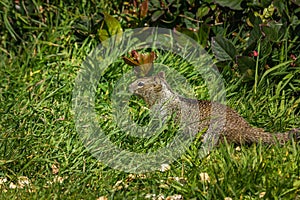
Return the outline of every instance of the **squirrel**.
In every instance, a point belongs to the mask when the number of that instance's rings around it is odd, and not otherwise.
[[[181,96],[174,92],[166,81],[164,72],[161,71],[155,75],[142,77],[138,77],[135,81],[130,84],[128,88],[130,92],[142,98],[150,108],[157,107],[162,116],[163,120],[169,115],[176,112],[176,118],[181,117],[182,120],[189,115],[194,115],[189,117],[196,118],[197,124],[193,126],[199,132],[208,127],[210,121],[206,119],[211,119],[211,110],[212,106],[219,110],[223,109],[226,113],[226,120],[224,125],[221,130],[216,133],[219,137],[217,143],[221,143],[225,141],[239,145],[244,144],[260,143],[267,144],[284,144],[292,139],[299,140],[300,138],[300,129],[295,129],[288,132],[275,134],[264,131],[264,129],[251,126],[248,122],[235,111],[229,107],[220,103],[203,100],[192,99]],[[197,112],[193,112],[192,109],[197,110]]]

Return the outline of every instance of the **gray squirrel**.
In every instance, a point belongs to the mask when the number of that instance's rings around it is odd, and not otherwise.
[[[218,143],[223,142],[225,138],[228,143],[243,144],[249,144],[261,142],[265,144],[277,144],[275,143],[283,144],[292,139],[299,140],[300,136],[300,129],[295,129],[288,132],[275,134],[264,131],[265,129],[253,127],[242,117],[235,111],[229,107],[219,103],[203,100],[191,99],[180,96],[171,89],[165,78],[165,73],[162,71],[155,75],[139,77],[129,85],[129,91],[134,94],[142,98],[150,108],[155,106],[163,116],[163,118],[176,112],[177,118],[183,118],[188,117],[196,119],[197,123],[196,125],[194,124],[192,128],[196,128],[199,133],[201,131],[209,126],[209,120],[214,116],[211,116],[211,110],[212,106],[226,112],[226,120],[224,125],[221,130],[213,134],[218,134]],[[194,110],[198,112],[190,112]]]

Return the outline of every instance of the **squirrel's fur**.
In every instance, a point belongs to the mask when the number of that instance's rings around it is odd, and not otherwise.
[[[224,105],[214,102],[185,98],[172,91],[172,90],[166,81],[164,72],[160,72],[156,75],[147,77],[139,78],[129,85],[129,91],[138,96],[144,99],[146,103],[150,108],[155,107],[160,110],[159,111],[163,120],[175,111],[177,116],[183,119],[188,116],[197,120],[197,124],[193,126],[199,132],[208,127],[211,119],[211,108],[222,110],[226,112],[226,121],[221,130],[213,134],[218,134],[219,138],[219,142],[222,142],[225,138],[227,142],[238,144],[248,144],[260,142],[267,144],[273,144],[277,143],[283,144],[292,138],[299,139],[299,129],[284,133],[280,133],[274,134],[267,132],[260,128],[253,127],[242,117],[234,110]],[[192,112],[196,110],[198,112]]]

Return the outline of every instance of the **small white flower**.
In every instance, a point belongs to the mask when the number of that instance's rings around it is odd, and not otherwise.
[[[145,198],[148,199],[153,198],[151,199],[155,199],[156,195],[157,194],[146,194]]]
[[[7,182],[7,178],[0,178],[0,185],[2,185],[2,184]]]
[[[102,197],[97,198],[97,200],[105,200],[109,199],[105,196],[100,196]]]
[[[200,180],[203,182],[210,182],[210,178],[208,174],[209,173],[200,173]]]
[[[179,194],[174,194],[176,195],[169,196],[165,199],[167,200],[183,200],[183,196]]]
[[[12,182],[11,182],[9,186],[10,189],[14,189],[18,187]]]
[[[158,200],[164,200],[165,198],[165,197],[163,194],[159,194],[157,198],[155,199]]]
[[[54,183],[58,182],[59,183],[64,183],[62,182],[66,179],[64,178],[59,176],[55,176],[53,180]]]
[[[241,151],[241,147],[239,146],[238,146],[234,149],[237,151]]]
[[[160,171],[163,172],[167,171],[171,169],[171,166],[168,164],[162,164],[160,168]]]
[[[19,177],[18,178],[18,188],[22,188],[26,185],[29,185],[30,183],[29,178],[25,176],[21,176]]]
[[[259,198],[263,198],[265,196],[266,192],[262,192],[259,194]]]

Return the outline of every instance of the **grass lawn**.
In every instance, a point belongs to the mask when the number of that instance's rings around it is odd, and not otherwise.
[[[7,29],[1,31],[0,60],[0,199],[132,199],[173,198],[181,196],[187,199],[300,199],[300,145],[294,142],[281,146],[277,145],[271,146],[256,144],[249,146],[236,146],[229,144],[224,144],[213,150],[210,155],[202,159],[196,158],[200,143],[194,142],[186,153],[170,165],[170,169],[163,172],[159,171],[136,174],[128,173],[113,169],[100,162],[86,149],[75,128],[74,115],[72,108],[72,94],[75,80],[81,64],[88,54],[99,42],[96,34],[82,35],[77,27],[83,24],[87,27],[86,13],[101,9],[108,9],[106,4],[101,1],[96,9],[87,2],[83,5],[64,5],[64,3],[43,7],[37,1],[33,6],[42,10],[40,14],[28,15],[19,15],[11,10],[9,0],[1,3],[4,22],[0,24]],[[300,126],[300,101],[299,97],[300,85],[299,79],[300,69],[296,67],[291,72],[286,71],[290,63],[285,63],[278,72],[264,78],[254,90],[250,82],[244,82],[238,77],[233,77],[229,70],[222,71],[227,97],[227,104],[236,110],[252,124],[272,132],[283,132]],[[114,132],[114,126],[111,122],[111,105],[110,98],[115,85],[119,78],[131,68],[123,63],[121,58],[107,69],[98,85],[96,106],[102,127],[111,132],[115,143],[121,146],[129,143],[128,148],[142,152],[145,143],[136,141],[129,137],[123,136],[121,132]],[[203,98],[201,83],[198,76],[184,71],[184,67],[178,66],[171,55],[162,55],[159,59],[163,63],[183,73],[194,87],[197,98]],[[285,75],[279,83],[275,83],[272,78]],[[12,29],[12,23],[20,23],[17,30]],[[8,13],[18,21],[11,21]]]

